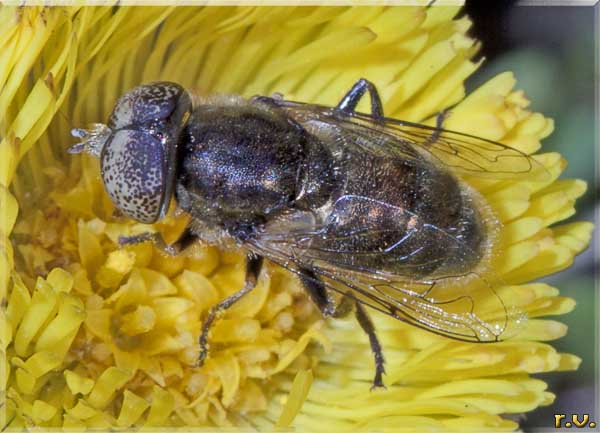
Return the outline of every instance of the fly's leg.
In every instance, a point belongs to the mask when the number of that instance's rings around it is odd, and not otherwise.
[[[364,78],[360,78],[353,86],[337,105],[336,108],[346,114],[350,115],[354,113],[359,102],[366,92],[369,93],[371,104],[371,115],[376,120],[383,120],[383,106],[378,92],[374,84]]]
[[[263,263],[263,258],[255,255],[249,255],[247,259],[247,263],[245,285],[241,290],[226,298],[210,309],[206,318],[203,323],[201,333],[199,340],[200,349],[198,365],[202,366],[208,355],[208,338],[210,330],[217,317],[233,305],[245,295],[255,288]]]
[[[356,308],[355,313],[357,320],[364,332],[368,335],[372,352],[375,360],[375,375],[371,389],[381,387],[386,388],[383,383],[382,376],[385,372],[385,366],[384,368],[385,360],[383,354],[381,345],[376,333],[374,325],[364,308],[359,302],[356,302]]]
[[[375,375],[371,389],[381,387],[386,388],[383,383],[382,376],[385,372],[385,361],[381,345],[377,336],[375,328],[372,322],[364,308],[360,303],[349,296],[343,296],[340,302],[336,305],[325,285],[314,272],[302,269],[299,275],[301,281],[309,296],[324,316],[337,318],[346,316],[351,312],[354,303],[356,319],[369,338],[370,346],[374,356],[375,366]]]
[[[302,269],[299,275],[301,281],[311,300],[318,308],[321,313],[326,317],[340,318],[348,315],[352,310],[353,302],[352,298],[344,295],[338,304],[336,303],[323,283],[315,273],[309,270]]]
[[[130,236],[120,236],[118,240],[120,246],[131,245],[146,242],[152,242],[158,249],[171,256],[175,256],[195,242],[197,240],[197,236],[192,231],[189,227],[185,229],[177,240],[171,244],[167,244],[159,232],[148,232]]]
[[[445,109],[437,113],[436,118],[436,123],[435,130],[422,144],[426,146],[434,144],[439,138],[442,132],[442,127],[445,120],[449,115],[449,110]]]

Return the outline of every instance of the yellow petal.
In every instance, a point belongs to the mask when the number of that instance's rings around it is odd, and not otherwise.
[[[103,251],[98,238],[81,220],[78,225],[79,232],[78,234],[79,244],[78,249],[82,264],[90,275],[94,274],[105,260],[104,252]]]
[[[292,423],[306,399],[311,387],[313,380],[312,370],[301,370],[296,375],[292,384],[292,387],[282,410],[281,414],[274,426],[279,429],[284,428],[288,428]]]
[[[122,370],[131,372],[135,372],[139,367],[142,361],[142,357],[139,351],[133,351],[121,350],[117,347],[112,347],[112,353],[114,357],[116,367]]]
[[[124,276],[130,272],[135,262],[135,255],[133,252],[125,250],[117,250],[108,254],[106,262],[99,268],[95,278],[101,288],[108,288],[118,286]]]
[[[586,222],[577,222],[573,223],[556,226],[552,229],[556,239],[560,244],[569,248],[573,254],[578,254],[584,250],[590,243],[592,231],[594,227],[592,223]]]
[[[33,394],[36,386],[36,378],[32,374],[21,368],[17,368],[15,372],[16,384],[21,392],[24,394],[29,395]]]
[[[74,284],[74,280],[72,275],[66,271],[60,268],[55,268],[47,275],[46,281],[53,287],[56,292],[70,292]]]
[[[154,328],[156,321],[156,314],[153,309],[147,306],[140,305],[133,311],[122,316],[121,320],[122,324],[120,330],[126,334],[132,336],[147,332]]]
[[[43,401],[39,400],[35,400],[33,404],[32,417],[34,422],[41,423],[49,420],[57,413],[57,408]]]
[[[149,269],[140,269],[140,273],[145,283],[148,288],[148,295],[155,297],[173,295],[177,293],[177,288],[170,280],[165,274]]]
[[[114,393],[124,385],[131,379],[132,374],[130,371],[121,369],[114,367],[109,367],[103,372],[97,380],[91,392],[86,400],[90,405],[98,409],[103,409],[105,405],[109,403]]]
[[[260,322],[253,319],[235,319],[231,320],[223,319],[217,322],[211,332],[211,341],[217,343],[232,342],[253,343],[257,338],[261,328]]]
[[[63,292],[59,296],[59,308],[58,313],[54,319],[50,322],[39,336],[35,345],[35,350],[38,351],[52,349],[58,353],[66,353],[70,345],[72,340],[86,316],[82,301]]]
[[[38,352],[33,355],[26,361],[24,365],[27,371],[36,379],[42,376],[48,372],[60,366],[63,361],[63,357],[52,351],[44,351],[42,352]]]
[[[91,391],[94,385],[94,381],[90,378],[84,377],[70,370],[65,370],[64,373],[66,383],[70,390],[73,395],[79,394],[86,395]]]
[[[331,351],[331,346],[329,341],[319,330],[321,323],[318,322],[314,325],[295,342],[288,348],[284,349],[280,356],[279,362],[273,370],[272,374],[276,372],[281,371],[294,361],[305,349],[308,344],[313,338],[324,346],[326,351]]]
[[[111,303],[116,301],[115,308],[120,310],[131,305],[143,304],[147,296],[147,287],[140,273],[137,269],[134,269],[129,276],[125,284],[124,284],[114,293],[107,300],[107,302]]]
[[[184,270],[181,274],[174,279],[175,284],[181,293],[181,295],[193,301],[203,310],[208,310],[209,307],[217,303],[218,299],[218,293],[211,281],[202,274],[197,272],[192,272],[188,270]]]
[[[7,346],[11,343],[12,339],[12,332],[11,325],[7,318],[4,309],[0,313],[0,342],[2,350],[6,351]]]
[[[123,401],[117,422],[120,427],[128,427],[134,424],[140,417],[144,411],[148,408],[149,404],[146,400],[125,389]]]
[[[506,244],[513,244],[524,240],[537,234],[543,228],[543,220],[536,216],[531,217],[525,217],[517,219],[504,226],[502,230],[502,236]]]
[[[223,390],[223,393],[221,399],[223,405],[227,407],[233,403],[235,395],[239,389],[240,381],[240,367],[236,358],[229,353],[225,353],[217,358],[210,359],[212,365],[220,379]]]
[[[76,405],[72,408],[67,410],[67,413],[72,417],[79,420],[86,420],[93,417],[97,415],[98,411],[94,408],[89,405],[86,401],[80,399]]]
[[[54,313],[58,298],[57,294],[49,284],[39,277],[31,300],[31,304],[25,314],[20,324],[15,336],[14,345],[16,353],[20,356],[24,356],[28,353],[29,345],[37,333],[49,317]]]
[[[146,421],[146,425],[151,426],[164,426],[167,419],[173,410],[175,405],[174,397],[167,391],[155,385],[152,392],[152,400],[149,413]]]
[[[22,281],[17,275],[13,275],[13,285],[6,310],[6,315],[7,319],[12,326],[13,335],[17,329],[22,319],[28,310],[31,303],[31,296],[27,288]]]
[[[0,214],[0,235],[8,236],[11,233],[16,221],[18,213],[18,204],[15,198],[5,186],[0,185],[0,208],[2,211]]]

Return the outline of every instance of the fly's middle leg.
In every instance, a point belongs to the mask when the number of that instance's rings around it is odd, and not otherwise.
[[[349,296],[343,296],[340,302],[336,304],[325,285],[315,273],[309,270],[301,270],[299,274],[301,281],[309,296],[324,316],[337,318],[346,316],[352,311],[352,307],[355,307],[355,314],[359,324],[368,337],[373,354],[375,363],[375,375],[373,381],[372,389],[380,387],[385,387],[382,377],[385,372],[385,360],[383,354],[382,348],[376,333],[375,327],[364,308],[360,303]]]
[[[208,342],[209,332],[217,317],[233,305],[245,295],[255,288],[258,280],[258,277],[262,268],[263,258],[259,256],[249,255],[247,259],[246,278],[244,287],[240,290],[232,295],[226,298],[210,309],[206,318],[203,323],[201,334],[199,338],[200,351],[199,356],[198,365],[202,366],[207,357],[209,347]]]

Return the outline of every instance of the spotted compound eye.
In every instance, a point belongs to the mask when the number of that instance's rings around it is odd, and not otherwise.
[[[180,133],[186,122],[192,108],[191,99],[185,90],[177,84],[168,82],[156,82],[137,87],[119,98],[110,117],[108,126],[111,132],[100,152],[101,170],[105,188],[115,205],[126,215],[144,223],[152,223],[163,217],[168,209],[175,181],[177,147]]]
[[[102,176],[106,190],[112,200],[121,211],[128,216],[140,222],[151,223],[158,219],[165,200],[166,179],[168,175],[168,168],[165,163],[164,150],[161,142],[148,133],[129,129],[116,131],[112,136],[109,144],[104,149],[101,155]]]

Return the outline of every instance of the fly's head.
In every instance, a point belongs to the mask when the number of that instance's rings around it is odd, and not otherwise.
[[[109,118],[108,124],[93,124],[90,129],[74,129],[71,134],[82,140],[70,148],[69,153],[88,153],[100,158],[101,174],[105,188],[116,207],[127,216],[143,223],[152,223],[162,218],[166,214],[174,191],[177,149],[180,136],[192,109],[191,99],[186,90],[178,84],[170,82],[154,82],[136,87],[125,94],[118,99]]]

